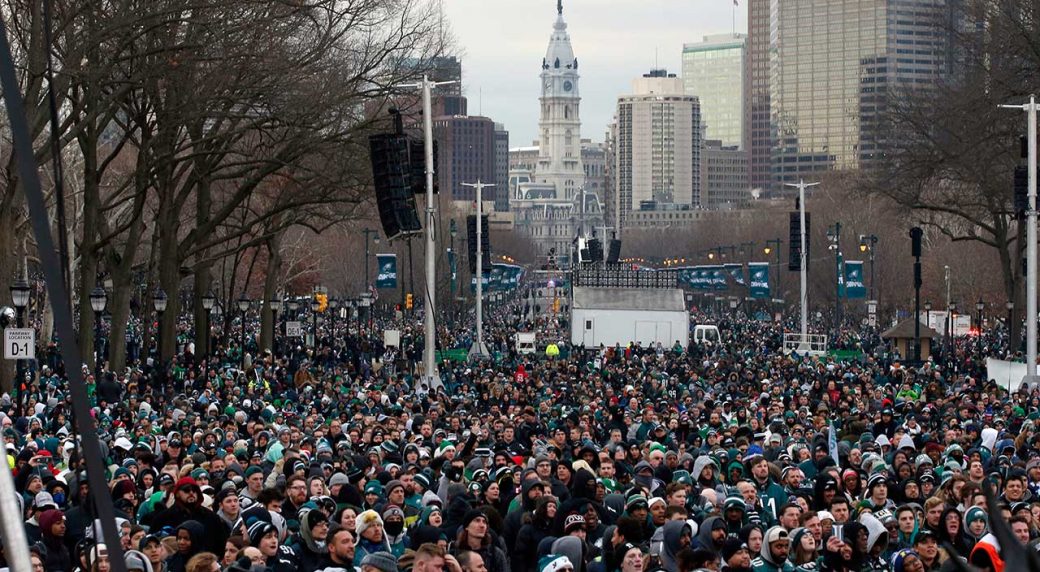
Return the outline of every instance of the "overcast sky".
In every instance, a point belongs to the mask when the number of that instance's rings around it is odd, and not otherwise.
[[[564,0],[564,14],[576,56],[580,62],[582,106],[582,137],[602,142],[607,125],[613,117],[617,96],[629,92],[631,81],[657,65],[681,76],[682,43],[700,41],[704,35],[733,32],[733,0]],[[504,124],[509,131],[511,147],[529,145],[537,132],[540,65],[551,34],[556,12],[556,0],[443,0],[446,18],[450,20],[462,54],[463,84],[471,115],[482,114]],[[746,0],[741,0],[736,12],[736,32],[746,32]]]

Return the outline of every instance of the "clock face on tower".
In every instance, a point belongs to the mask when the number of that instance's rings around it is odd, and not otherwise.
[[[569,81],[564,81],[563,86],[564,91],[566,92],[570,92],[573,88],[573,84]]]

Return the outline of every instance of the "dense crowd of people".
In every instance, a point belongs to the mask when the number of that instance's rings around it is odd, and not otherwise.
[[[503,304],[487,320],[494,361],[440,364],[440,384],[427,384],[416,372],[422,345],[420,324],[403,320],[401,348],[384,348],[381,331],[391,322],[355,320],[323,335],[317,351],[288,343],[274,351],[252,349],[243,372],[233,342],[199,358],[187,343],[168,365],[141,358],[123,371],[84,367],[109,479],[104,492],[91,489],[79,451],[63,364],[53,359],[34,373],[26,393],[0,400],[0,422],[36,569],[57,572],[107,570],[118,553],[129,570],[152,572],[242,571],[481,572],[686,572],[703,569],[730,572],[918,572],[952,568],[958,558],[988,572],[1004,572],[1003,549],[990,530],[992,521],[1006,521],[1021,544],[1034,545],[1040,536],[1040,391],[1027,387],[1012,393],[985,379],[984,358],[996,338],[956,340],[935,360],[910,367],[870,329],[848,327],[832,339],[833,345],[862,352],[858,360],[786,355],[780,350],[785,324],[740,317],[719,317],[723,341],[705,344],[568,348],[561,356],[521,355],[508,343],[514,331],[532,328],[549,331],[546,317],[531,325],[515,305]],[[115,505],[119,538],[102,537],[95,500],[107,495]],[[470,338],[467,327],[439,329],[445,348]],[[991,514],[984,493],[994,489],[1001,514]]]

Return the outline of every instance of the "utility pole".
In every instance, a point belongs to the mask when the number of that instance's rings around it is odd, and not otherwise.
[[[491,356],[483,343],[482,326],[483,267],[482,238],[483,234],[482,221],[482,192],[484,188],[494,187],[494,184],[485,184],[479,180],[475,183],[461,183],[462,186],[474,188],[476,196],[476,304],[475,312],[476,322],[476,338],[469,351],[468,355],[469,359],[485,359]]]
[[[401,86],[422,89],[426,191],[425,233],[426,245],[425,251],[426,271],[424,306],[424,350],[423,359],[424,369],[423,377],[429,389],[443,386],[438,372],[435,359],[436,337],[435,319],[436,241],[434,232],[436,225],[436,212],[434,204],[434,177],[435,167],[433,159],[433,144],[432,102],[431,89],[437,86],[458,83],[454,81],[434,82],[425,75],[420,83]]]
[[[819,182],[811,183],[806,183],[801,179],[797,184],[785,182],[785,186],[799,189],[800,229],[800,239],[801,243],[800,256],[800,311],[802,343],[808,349],[808,310],[807,305],[808,301],[807,292],[807,244],[808,240],[806,234],[805,189],[819,185]]]
[[[1031,95],[1028,103],[1021,105],[1001,105],[1000,108],[1024,110],[1027,115],[1028,175],[1028,208],[1026,213],[1027,227],[1027,263],[1026,324],[1027,328],[1026,351],[1027,372],[1022,382],[1031,384],[1037,381],[1036,369],[1037,363],[1037,139],[1037,114],[1038,108],[1035,95]]]

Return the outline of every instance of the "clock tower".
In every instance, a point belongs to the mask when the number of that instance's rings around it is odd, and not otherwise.
[[[535,177],[538,183],[555,185],[557,199],[573,200],[576,194],[584,187],[585,181],[584,169],[581,161],[580,108],[578,61],[575,57],[562,13],[562,0],[558,0],[557,8],[558,13],[545,57],[542,63],[539,132],[539,157]]]

